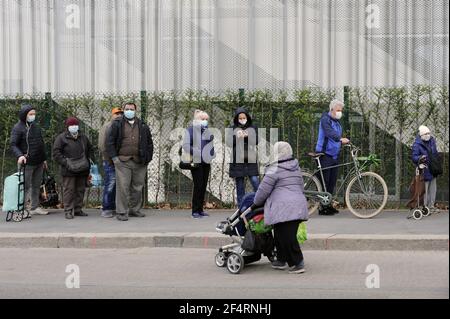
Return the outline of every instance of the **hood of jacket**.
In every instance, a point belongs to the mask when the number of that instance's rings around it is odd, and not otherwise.
[[[235,127],[242,127],[246,128],[251,126],[252,124],[252,119],[250,115],[247,110],[243,107],[240,107],[236,109],[234,115],[233,123]],[[238,118],[239,114],[240,114],[243,113],[247,116],[247,122],[244,127],[239,123]]]
[[[26,123],[27,115],[30,111],[35,109],[35,108],[28,104],[25,104],[24,106],[23,104],[19,112],[19,118],[22,122]]]

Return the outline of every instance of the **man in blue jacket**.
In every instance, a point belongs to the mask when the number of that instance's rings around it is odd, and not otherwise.
[[[323,185],[329,193],[333,194],[337,179],[338,169],[337,167],[328,169],[325,168],[338,165],[338,161],[341,147],[341,144],[349,144],[349,139],[342,137],[342,128],[339,121],[342,117],[342,111],[344,106],[343,102],[336,100],[330,101],[329,112],[323,112],[320,122],[318,140],[316,146],[316,153],[325,153],[320,158],[321,165],[323,169],[323,174],[325,185]],[[338,213],[338,210],[334,208],[330,205],[328,208],[321,207],[319,211],[319,215],[332,215]]]

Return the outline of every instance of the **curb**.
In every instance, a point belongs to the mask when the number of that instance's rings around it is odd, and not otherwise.
[[[216,249],[232,242],[231,238],[220,234],[202,232],[204,233],[0,233],[0,248],[58,248],[99,249],[127,249],[147,247],[207,248]],[[336,234],[309,234],[307,241],[302,245],[302,249],[309,250],[414,250],[449,251],[449,235],[398,235]]]

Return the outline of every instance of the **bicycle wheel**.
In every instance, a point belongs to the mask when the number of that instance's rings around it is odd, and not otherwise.
[[[304,190],[307,191],[321,192],[322,190],[321,184],[319,181],[319,179],[308,172],[302,171],[302,175],[304,183]],[[311,196],[307,194],[305,194],[306,198],[308,202],[308,211],[309,215],[311,215],[316,212],[319,206],[319,201],[316,196]]]
[[[375,173],[371,172],[361,173],[361,179],[357,176],[352,178],[347,187],[345,197],[348,209],[357,217],[366,219],[371,218],[380,213],[386,204],[388,195],[387,185],[382,177]]]

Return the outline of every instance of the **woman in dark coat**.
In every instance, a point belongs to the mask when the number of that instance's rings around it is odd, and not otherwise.
[[[89,164],[91,158],[93,158],[92,146],[88,138],[84,134],[79,131],[79,122],[77,118],[69,117],[65,123],[67,128],[64,132],[57,136],[53,146],[53,158],[61,167],[61,173],[63,180],[63,200],[66,219],[72,219],[76,216],[88,216],[82,210],[84,196],[90,169],[90,165],[83,171],[75,173],[70,170],[68,166],[68,159],[78,159],[84,155]]]
[[[257,154],[258,134],[257,127],[252,122],[252,118],[245,108],[240,107],[235,111],[235,115],[233,120],[233,124],[228,131],[232,136],[227,136],[227,145],[232,147],[232,160],[229,167],[229,176],[235,179],[236,185],[237,201],[239,207],[245,194],[245,178],[248,177],[256,193],[259,185],[259,175],[257,159]]]
[[[435,204],[436,193],[437,189],[436,184],[436,176],[433,176],[429,169],[430,161],[430,155],[435,156],[438,154],[435,138],[431,134],[431,132],[428,127],[424,126],[419,126],[419,134],[416,138],[414,143],[412,147],[412,160],[417,167],[421,162],[427,165],[423,173],[425,184],[427,191],[427,198],[424,199],[425,203],[424,204],[429,207],[433,211],[437,211]]]

